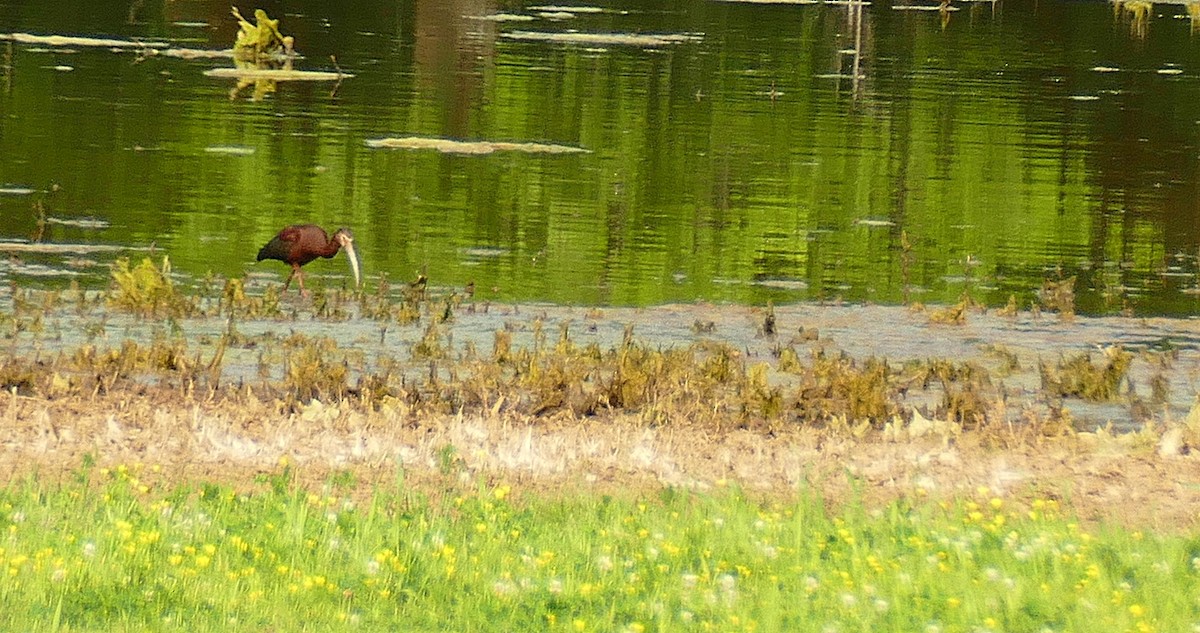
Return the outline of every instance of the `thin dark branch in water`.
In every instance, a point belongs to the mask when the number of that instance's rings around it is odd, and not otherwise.
[[[337,63],[336,56],[331,54],[330,58],[334,66],[334,68],[338,77],[337,81],[331,90],[330,95],[330,99],[335,98],[342,82],[344,74]]]

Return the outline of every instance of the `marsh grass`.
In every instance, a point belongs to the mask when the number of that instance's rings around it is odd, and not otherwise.
[[[986,369],[936,358],[897,365],[882,358],[854,358],[828,346],[815,329],[800,328],[784,341],[786,328],[776,323],[774,305],[755,313],[754,332],[773,341],[769,355],[760,356],[703,335],[687,345],[655,348],[628,329],[618,344],[577,343],[571,320],[548,325],[534,315],[523,319],[517,309],[494,336],[491,354],[478,352],[475,341],[455,342],[456,318],[490,308],[452,290],[430,287],[427,276],[394,285],[382,276],[372,291],[350,291],[318,286],[309,299],[281,297],[273,284],[260,294],[250,293],[245,278],[207,279],[196,294],[187,294],[171,280],[169,260],[157,265],[148,258],[135,266],[122,259],[113,266],[113,284],[104,295],[90,297],[79,290],[41,293],[13,291],[11,314],[0,313],[0,326],[11,336],[44,336],[45,316],[73,309],[84,316],[89,345],[41,356],[35,361],[21,355],[0,355],[0,386],[27,395],[87,395],[127,385],[156,385],[238,399],[237,392],[217,393],[224,386],[245,385],[246,371],[231,379],[224,371],[229,354],[244,368],[248,349],[258,356],[256,394],[293,405],[314,400],[346,400],[351,406],[384,407],[396,403],[412,413],[476,412],[585,417],[633,413],[650,425],[698,423],[713,427],[775,430],[792,425],[868,429],[906,423],[918,409],[925,418],[945,419],[965,429],[1007,424],[1002,380],[1020,363],[996,353]],[[1051,399],[1074,398],[1115,402],[1130,361],[1125,353],[1097,366],[1085,357],[1042,365],[1043,391]],[[293,332],[304,332],[302,321],[338,322],[358,318],[379,323],[379,342],[369,354],[301,333],[287,339],[261,333],[263,324],[286,323]],[[108,319],[119,320],[128,312],[158,328],[151,341],[111,340]],[[929,319],[958,324],[979,305],[964,294],[962,302]],[[186,338],[185,325],[216,318],[226,322],[225,333]],[[1069,410],[1056,406],[1049,414],[1067,421]],[[580,329],[594,326],[597,314],[587,314]],[[396,332],[401,345],[388,346],[389,331]],[[261,334],[241,335],[242,324]]]
[[[209,483],[164,485],[155,466],[84,467],[61,484],[28,480],[0,489],[0,609],[12,631],[474,630],[617,631],[682,630],[763,631],[889,630],[896,631],[997,631],[1190,630],[1196,622],[1194,595],[1200,573],[1195,537],[1083,528],[1048,498],[1018,504],[983,487],[957,500],[933,501],[918,487],[908,497],[871,511],[854,500],[831,507],[802,489],[785,499],[756,500],[732,488],[702,495],[671,488],[649,495],[602,496],[584,493],[556,499],[517,495],[503,482],[447,487],[443,496],[427,497],[405,486],[402,473],[394,482],[352,494],[355,481],[334,475],[322,488],[299,487],[291,465],[282,464],[247,491]]]
[[[1085,353],[1072,355],[1062,358],[1055,364],[1041,363],[1039,367],[1044,391],[1056,396],[1072,396],[1091,401],[1111,401],[1119,395],[1119,389],[1126,376],[1133,358],[1133,353],[1112,345],[1102,351],[1103,359],[1098,363],[1092,362],[1091,354]]]
[[[361,349],[340,346],[331,338],[296,333],[282,339],[266,334],[250,339],[239,332],[232,314],[221,337],[190,346],[184,337],[161,332],[144,345],[127,338],[118,344],[90,344],[39,359],[0,355],[0,387],[27,395],[54,397],[107,393],[124,386],[142,390],[155,386],[185,393],[200,392],[238,400],[241,381],[229,381],[222,372],[228,349],[256,349],[261,380],[253,397],[274,397],[289,407],[314,400],[371,408],[399,405],[414,415],[451,412],[512,413],[538,418],[564,414],[577,418],[635,413],[649,425],[695,424],[716,428],[753,428],[772,431],[791,425],[840,428],[848,424],[882,428],[912,415],[904,399],[912,389],[940,393],[940,403],[924,414],[947,418],[965,428],[979,427],[995,418],[991,405],[1001,394],[981,367],[936,359],[894,367],[882,358],[857,359],[817,348],[803,361],[791,346],[769,360],[753,360],[727,343],[703,340],[681,347],[656,348],[638,340],[631,328],[617,345],[605,348],[596,343],[578,344],[571,337],[569,322],[561,324],[553,340],[535,318],[527,342],[517,345],[508,329],[495,331],[491,354],[481,354],[472,346],[456,346],[446,325],[431,319],[406,353],[376,351],[369,360]]]

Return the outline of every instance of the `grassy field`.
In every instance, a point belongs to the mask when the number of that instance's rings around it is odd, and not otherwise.
[[[1052,500],[1009,501],[982,487],[959,501],[933,501],[920,491],[872,511],[854,501],[832,508],[801,490],[783,500],[761,501],[730,487],[701,495],[667,488],[653,495],[525,495],[500,482],[417,495],[402,478],[365,494],[352,475],[336,476],[314,491],[298,485],[292,466],[281,464],[246,492],[210,484],[157,486],[154,466],[82,467],[64,482],[12,484],[0,493],[0,609],[9,631],[239,631],[412,630],[501,631],[1184,631],[1197,627],[1200,539],[1189,535],[1152,535],[1132,530],[1083,529]]]

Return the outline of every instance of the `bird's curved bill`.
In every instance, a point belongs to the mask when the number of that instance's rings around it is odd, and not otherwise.
[[[352,241],[347,240],[344,247],[355,279],[355,287],[361,287],[361,275],[360,266],[357,254]]]

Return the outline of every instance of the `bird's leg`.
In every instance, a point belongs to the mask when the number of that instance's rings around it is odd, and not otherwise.
[[[293,278],[293,277],[297,277],[300,272],[300,266],[293,264],[292,266],[292,270],[288,277],[285,281],[285,283],[280,294],[281,296],[285,294]],[[303,288],[302,276],[300,282],[301,284],[301,288]]]
[[[300,295],[303,297],[308,297],[309,293],[304,286],[303,275],[302,271],[297,264],[295,267],[295,275],[298,281],[300,290]]]

